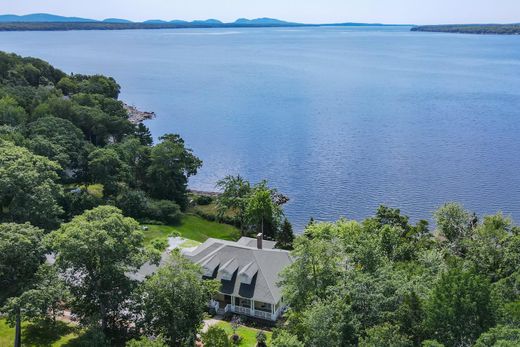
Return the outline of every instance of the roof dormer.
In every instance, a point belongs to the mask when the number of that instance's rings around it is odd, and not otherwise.
[[[251,262],[242,268],[238,275],[239,275],[239,281],[242,283],[247,284],[251,284],[253,278],[256,274],[258,271],[258,266],[255,262]]]
[[[219,258],[215,255],[214,255],[208,259],[201,264],[202,267],[204,272],[203,275],[205,277],[213,277],[213,275],[217,267],[219,266],[220,262]]]
[[[219,272],[220,275],[223,280],[231,280],[235,272],[236,272],[238,268],[238,264],[237,259],[233,258],[220,267]]]

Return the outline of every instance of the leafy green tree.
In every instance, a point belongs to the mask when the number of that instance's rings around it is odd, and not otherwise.
[[[187,185],[189,177],[196,174],[198,169],[202,166],[202,161],[193,154],[191,149],[186,148],[184,141],[179,135],[167,134],[159,138],[162,142],[153,147],[151,153],[151,162],[147,172],[149,192],[152,198],[163,200],[173,200],[184,210],[187,206]]]
[[[139,139],[140,143],[145,146],[151,146],[153,143],[153,138],[150,131],[148,127],[147,127],[142,123],[136,124],[136,128],[134,132],[135,136]]]
[[[24,124],[27,119],[27,115],[24,109],[18,105],[18,103],[11,97],[7,96],[0,99],[0,125],[5,125],[16,126]]]
[[[210,326],[207,331],[202,333],[201,336],[205,347],[230,347],[231,345],[228,336],[226,332],[223,328],[216,326]]]
[[[398,310],[403,301],[404,293],[401,292],[407,285],[406,276],[406,272],[397,270],[392,267],[390,263],[386,263],[374,271],[368,272],[354,268],[350,268],[346,273],[341,284],[343,295],[350,298],[352,310],[355,318],[359,325],[361,330],[365,330],[377,325],[380,325],[390,321],[394,321],[398,319]]]
[[[143,235],[139,228],[138,224],[135,220],[123,216],[120,210],[111,206],[101,206],[73,218],[71,222],[62,225],[60,229],[49,235],[49,243],[57,254],[56,263],[72,294],[71,309],[79,318],[82,323],[99,329],[112,339],[120,337],[129,327],[131,309],[129,299],[138,282],[126,275],[134,272],[144,264],[147,258],[143,245]]]
[[[247,221],[246,210],[248,203],[249,196],[252,190],[250,183],[239,175],[237,176],[227,176],[217,182],[216,187],[223,192],[217,197],[216,205],[217,203],[217,212],[220,219],[222,219],[227,212],[231,211],[236,217],[236,219],[241,231],[244,231]]]
[[[99,183],[103,184],[104,190],[104,195],[111,196],[117,193],[119,189],[119,183],[128,180],[128,168],[119,157],[116,151],[110,148],[98,148],[89,154],[88,158],[88,162],[90,181],[94,183]]]
[[[0,141],[5,141],[10,142],[18,146],[24,146],[26,142],[26,140],[23,133],[21,132],[19,128],[11,126],[5,125],[0,125]]]
[[[424,323],[425,315],[421,300],[417,293],[412,290],[403,296],[402,301],[396,313],[396,322],[400,328],[400,331],[411,338],[416,346],[420,345],[420,341],[424,338]]]
[[[102,110],[100,105],[86,106],[80,104],[73,99],[68,99],[60,97],[53,97],[36,106],[31,116],[33,120],[43,117],[50,116],[66,119],[82,130],[86,140],[97,146],[103,146],[109,143],[120,141],[124,136],[132,133],[134,127],[128,120],[126,116],[110,114]]]
[[[148,214],[149,206],[149,199],[143,191],[139,190],[125,190],[118,195],[116,199],[116,206],[122,210],[124,215],[127,216],[138,219],[138,220],[144,218]],[[177,210],[180,213],[178,206],[177,205]]]
[[[38,269],[45,259],[45,249],[42,244],[43,231],[27,223],[23,224],[5,223],[7,224],[0,224],[0,289],[0,306],[4,304],[9,298],[17,297],[23,294],[26,290],[30,289],[35,279],[35,275]],[[11,305],[12,315],[15,327],[15,347],[21,345],[21,323],[22,319],[20,306]]]
[[[338,279],[342,276],[344,260],[339,249],[336,244],[325,240],[318,239],[310,240],[305,237],[298,237],[295,242],[293,254],[295,261],[284,270],[281,275],[285,302],[296,312],[300,311],[316,299],[325,299],[328,288],[336,284]]]
[[[511,274],[511,266],[506,262],[505,257],[508,253],[503,251],[507,249],[508,243],[512,237],[512,223],[510,219],[506,218],[501,214],[496,215],[485,217],[482,225],[476,227],[471,237],[464,240],[464,243],[467,248],[466,257],[473,262],[478,272],[486,276],[493,282],[499,281],[498,280]]]
[[[437,210],[434,214],[436,224],[441,236],[443,236],[456,254],[460,254],[462,251],[462,247],[461,242],[465,236],[469,233],[470,219],[470,214],[460,205],[456,203],[447,203]]]
[[[297,336],[293,335],[288,332],[284,330],[278,330],[277,329],[276,334],[273,334],[273,338],[271,342],[271,347],[304,347],[304,344],[298,340]]]
[[[517,272],[494,283],[493,284],[493,296],[498,306],[497,311],[497,320],[499,324],[515,326],[516,325],[520,325],[520,271]]]
[[[30,138],[29,147],[34,153],[45,156],[61,165],[65,169],[77,169],[82,161],[84,154],[85,142],[81,130],[68,120],[55,117],[43,117],[28,125],[28,135]],[[51,147],[49,151],[46,148]],[[45,145],[46,142],[50,145]]]
[[[27,222],[45,229],[52,229],[60,222],[59,218],[63,211],[58,202],[62,194],[62,187],[57,184],[58,178],[59,165],[43,157],[35,155],[26,149],[16,146],[9,142],[0,140],[0,221]]]
[[[392,325],[388,323],[383,324],[367,329],[366,333],[366,337],[361,338],[359,343],[359,347],[410,347],[414,345],[411,340],[404,336],[399,332],[399,327]]]
[[[294,235],[292,226],[290,222],[289,222],[287,218],[285,218],[280,230],[277,236],[277,242],[276,246],[279,248],[288,250],[292,250],[293,248]]]
[[[71,78],[67,76],[65,77],[64,77],[57,83],[56,88],[60,89],[63,93],[65,95],[71,95],[76,93],[79,91],[79,87],[78,83]]]
[[[375,219],[380,226],[387,226],[398,227],[405,231],[409,231],[410,227],[409,222],[409,217],[402,215],[400,210],[381,205],[378,209],[376,213]]]
[[[105,96],[111,98],[117,99],[120,91],[120,87],[117,83],[113,78],[100,75],[95,75],[89,76],[77,74],[73,76],[73,79],[79,82],[79,88],[81,92],[91,94],[100,94]]]
[[[434,339],[449,346],[464,346],[473,344],[481,333],[493,326],[495,321],[495,310],[491,296],[491,287],[489,281],[470,270],[464,270],[456,267],[443,274],[432,290],[430,295],[425,304],[426,319],[425,324],[427,329]]]
[[[512,347],[520,345],[520,328],[516,327],[502,326],[499,325],[482,334],[475,343],[474,347]]]
[[[69,293],[64,281],[59,277],[55,267],[43,264],[35,275],[34,283],[31,288],[23,292],[20,296],[9,299],[6,306],[2,310],[8,313],[8,321],[14,324],[19,313],[24,321],[41,322],[54,328],[57,328],[57,317],[62,314],[69,297]]]
[[[85,187],[81,187],[65,192],[64,197],[62,201],[62,205],[64,209],[65,213],[65,220],[70,220],[75,216],[81,214],[86,210],[90,210],[98,206],[103,204],[103,199],[100,197],[90,193]]]
[[[204,280],[201,275],[201,268],[177,252],[172,252],[171,257],[168,264],[162,267],[153,275],[144,282],[142,290],[143,323],[144,331],[153,336],[162,335],[170,346],[180,346],[192,340],[203,323],[204,314],[208,301],[216,292],[218,286],[216,282]]]
[[[116,150],[121,160],[125,163],[129,170],[131,178],[129,179],[128,184],[133,188],[144,189],[146,188],[147,172],[148,167],[150,164],[150,156],[151,148],[142,145],[138,138],[131,136],[133,137],[127,137],[121,142],[111,146],[112,148]]]
[[[356,330],[351,309],[343,300],[333,300],[315,301],[302,313],[301,329],[305,345],[312,346],[329,346],[333,347],[348,346],[355,346],[356,338]]]
[[[150,200],[148,206],[147,213],[150,218],[154,220],[159,221],[170,224],[176,224],[180,222],[182,215],[179,205],[172,201],[166,200]]]
[[[273,200],[272,190],[267,187],[266,182],[263,182],[256,186],[255,186],[247,202],[246,211],[245,209],[246,218],[254,227],[257,231],[262,233],[266,236],[271,237],[275,236],[277,227],[283,214],[282,209]]]

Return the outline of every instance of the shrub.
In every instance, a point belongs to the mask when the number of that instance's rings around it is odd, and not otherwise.
[[[148,214],[151,219],[158,220],[164,222],[168,224],[174,224],[179,223],[182,215],[180,207],[175,202],[167,200],[151,200],[148,206]]]
[[[266,347],[267,345],[266,346],[267,337],[264,331],[262,330],[261,330],[257,332],[256,336],[257,346],[260,347]]]
[[[201,334],[202,340],[205,347],[229,347],[230,343],[226,332],[223,328],[215,326],[210,326],[206,332]]]
[[[89,193],[87,190],[78,188],[72,191],[66,192],[63,197],[63,205],[65,213],[66,218],[70,219],[75,216],[81,214],[86,210],[92,209],[102,204],[103,200]]]
[[[213,198],[210,196],[202,195],[200,195],[196,197],[195,201],[197,205],[208,205],[212,203],[213,202]]]
[[[143,191],[139,190],[126,190],[118,195],[116,199],[116,207],[120,208],[123,212],[125,216],[132,217],[136,219],[141,219],[146,216],[148,208],[148,199]]]
[[[273,332],[273,339],[271,343],[271,347],[304,347],[304,344],[300,341],[299,341],[297,337],[291,334],[284,330],[277,330],[275,335]]]

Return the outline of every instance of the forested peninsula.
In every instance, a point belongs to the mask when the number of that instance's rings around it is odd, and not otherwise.
[[[410,31],[421,32],[428,32],[451,33],[476,34],[485,34],[508,35],[520,35],[520,24],[470,24],[468,25],[437,25],[421,26],[413,27]]]
[[[445,203],[433,214],[434,228],[425,220],[413,222],[397,208],[381,206],[363,221],[341,219],[335,222],[318,222],[311,219],[302,234],[295,236],[282,208],[289,199],[265,182],[252,183],[239,176],[227,176],[217,183],[220,195],[194,195],[187,190],[188,177],[195,175],[203,163],[178,134],[165,134],[155,143],[146,125],[129,119],[129,108],[118,99],[120,87],[113,78],[97,75],[66,74],[43,61],[0,52],[0,345],[54,346],[205,347],[255,346],[262,347],[507,347],[520,346],[520,227],[501,213],[480,217],[456,203]],[[204,329],[204,322],[213,313],[208,304],[223,282],[206,278],[201,264],[193,263],[176,249],[166,254],[167,238],[183,236],[192,246],[211,238],[237,240],[240,235],[256,236],[259,232],[276,241],[276,247],[291,251],[292,262],[279,275],[280,292],[288,309],[276,326],[226,315],[217,325]],[[140,279],[133,276],[145,265],[163,264],[157,271]],[[232,260],[221,267],[232,266]]]
[[[10,22],[8,23],[0,23],[0,31],[58,31],[81,30],[115,30],[150,29],[173,29],[196,28],[223,28],[246,27],[277,27],[300,26],[306,26],[302,24],[283,23],[277,24],[257,24],[213,23],[209,22],[191,23],[116,23],[94,22]]]

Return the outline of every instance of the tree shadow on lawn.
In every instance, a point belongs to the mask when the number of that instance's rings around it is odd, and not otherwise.
[[[23,335],[23,345],[34,346],[50,346],[65,336],[72,333],[77,332],[77,328],[60,321],[53,322],[45,321],[40,322],[28,325],[24,328]]]

